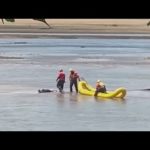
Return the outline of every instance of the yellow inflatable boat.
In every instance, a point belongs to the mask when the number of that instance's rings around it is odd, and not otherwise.
[[[108,91],[105,93],[98,93],[98,95],[96,96],[103,98],[124,98],[126,94],[126,89],[124,88],[119,88],[114,91]],[[79,93],[85,95],[94,96],[95,91],[96,89],[91,86],[85,81],[79,81],[78,86]]]

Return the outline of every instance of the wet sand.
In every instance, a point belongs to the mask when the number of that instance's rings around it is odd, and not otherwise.
[[[0,56],[0,64],[13,64],[11,65],[19,64],[26,65],[30,64],[37,65],[39,64],[44,65],[52,64],[50,65],[64,65],[68,64],[72,65],[76,64],[81,65],[86,65],[88,66],[93,65],[97,65],[106,66],[108,67],[113,65],[126,66],[130,65],[135,66],[150,65],[150,58],[148,57],[134,58],[136,57],[122,57],[124,56],[118,57],[107,58],[103,57],[95,58],[90,57],[92,58],[79,57],[79,58],[76,56],[48,56],[36,58],[32,58],[16,57],[4,56]],[[57,60],[60,60],[61,58],[61,63]]]

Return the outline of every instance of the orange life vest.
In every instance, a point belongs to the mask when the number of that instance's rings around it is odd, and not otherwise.
[[[69,76],[70,80],[75,80],[80,77],[79,76],[77,73],[73,72],[69,74],[71,75]]]
[[[61,80],[65,80],[65,73],[64,72],[60,72],[58,75],[58,79]]]

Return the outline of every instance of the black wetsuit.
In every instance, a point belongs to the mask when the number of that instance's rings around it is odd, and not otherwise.
[[[65,81],[63,80],[59,80],[57,83],[57,87],[61,93],[63,90]]]
[[[98,96],[97,95],[99,92],[104,93],[106,93],[106,87],[104,85],[103,87],[96,89],[94,96]]]

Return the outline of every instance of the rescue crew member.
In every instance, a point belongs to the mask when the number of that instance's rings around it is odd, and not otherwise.
[[[78,86],[77,82],[80,81],[80,78],[78,74],[72,69],[69,70],[70,72],[69,78],[70,82],[70,92],[73,92],[73,84],[75,87],[76,93],[78,93]]]
[[[64,74],[63,70],[62,68],[59,72],[57,79],[56,78],[57,83],[57,87],[62,94],[64,86],[65,80],[65,72]]]
[[[104,84],[99,80],[97,80],[96,85],[96,90],[94,96],[98,96],[97,95],[99,92],[106,93],[106,88]]]

